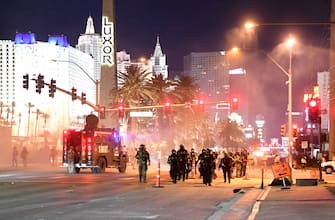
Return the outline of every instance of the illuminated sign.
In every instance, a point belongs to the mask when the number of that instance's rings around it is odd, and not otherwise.
[[[103,16],[102,19],[102,44],[101,55],[102,53],[101,60],[101,64],[110,66],[114,65],[114,23],[109,21],[107,16]]]
[[[36,42],[35,34],[33,33],[17,33],[15,37],[15,44],[35,44]]]
[[[139,112],[130,112],[130,117],[153,117],[153,113],[150,111],[143,111]]]

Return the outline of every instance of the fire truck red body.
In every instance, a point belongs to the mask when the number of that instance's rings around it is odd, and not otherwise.
[[[105,169],[113,167],[118,169],[122,173],[126,171],[126,166],[128,161],[128,157],[126,152],[121,143],[121,139],[119,133],[115,129],[105,128],[96,128],[92,129],[70,129],[64,130],[63,135],[63,166],[68,168],[69,173],[69,162],[68,153],[71,147],[75,152],[74,160],[73,162],[74,166],[74,170],[77,174],[82,169],[90,168],[93,173],[105,172]]]

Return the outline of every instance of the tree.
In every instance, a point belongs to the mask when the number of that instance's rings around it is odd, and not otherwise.
[[[122,103],[129,107],[134,107],[146,105],[151,105],[157,98],[157,90],[150,81],[150,77],[151,73],[144,70],[138,65],[133,64],[126,68],[126,72],[119,72],[118,77],[121,82],[121,87],[117,91],[113,91],[113,104]]]
[[[193,102],[191,101],[199,96],[199,87],[195,82],[194,78],[193,78],[189,76],[181,76],[179,80],[176,80],[177,84],[174,91],[172,92],[176,95],[175,96],[180,98],[179,103]]]
[[[224,120],[222,120],[217,123],[216,128],[216,135],[219,142],[222,146],[236,149],[239,148],[244,147],[245,139],[245,137],[242,130],[242,127],[234,121],[232,121],[228,119]]]
[[[151,73],[143,69],[138,65],[133,64],[126,68],[126,72],[119,72],[118,77],[121,82],[121,87],[116,90],[112,91],[112,106],[116,108],[121,102],[126,108],[128,107],[133,108],[142,106],[153,105],[158,98],[156,88],[150,81],[150,77]],[[125,111],[124,117],[118,120],[123,124],[127,124],[130,122],[131,127],[131,131],[133,134],[133,136],[136,135],[137,119],[132,117],[130,121],[128,117],[127,111]],[[115,118],[119,118],[116,115]]]

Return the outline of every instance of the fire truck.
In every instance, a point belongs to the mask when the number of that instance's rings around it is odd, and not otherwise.
[[[97,128],[97,124],[98,118],[94,115],[89,115],[86,119],[86,124],[84,129],[67,129],[63,131],[63,167],[67,168],[69,173],[72,172],[69,165],[70,159],[68,156],[71,148],[74,152],[74,159],[72,156],[75,173],[79,173],[81,169],[91,169],[92,173],[98,173],[105,172],[106,168],[117,168],[120,173],[125,173],[128,160],[126,149],[122,147],[120,134],[116,129],[106,128]]]

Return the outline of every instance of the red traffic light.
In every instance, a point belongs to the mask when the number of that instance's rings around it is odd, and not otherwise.
[[[320,118],[320,102],[319,98],[311,98],[313,99],[309,100],[308,105],[308,115],[309,121],[314,122],[319,122]]]
[[[238,100],[236,97],[232,99],[231,106],[231,110],[235,111],[238,110]]]
[[[317,104],[316,100],[310,100],[309,105],[311,107],[316,107],[317,105]]]
[[[99,115],[101,119],[105,119],[106,115],[106,107],[100,107],[99,114]]]
[[[118,109],[118,113],[119,117],[124,117],[125,112],[125,108],[123,104],[119,104],[117,107]]]

